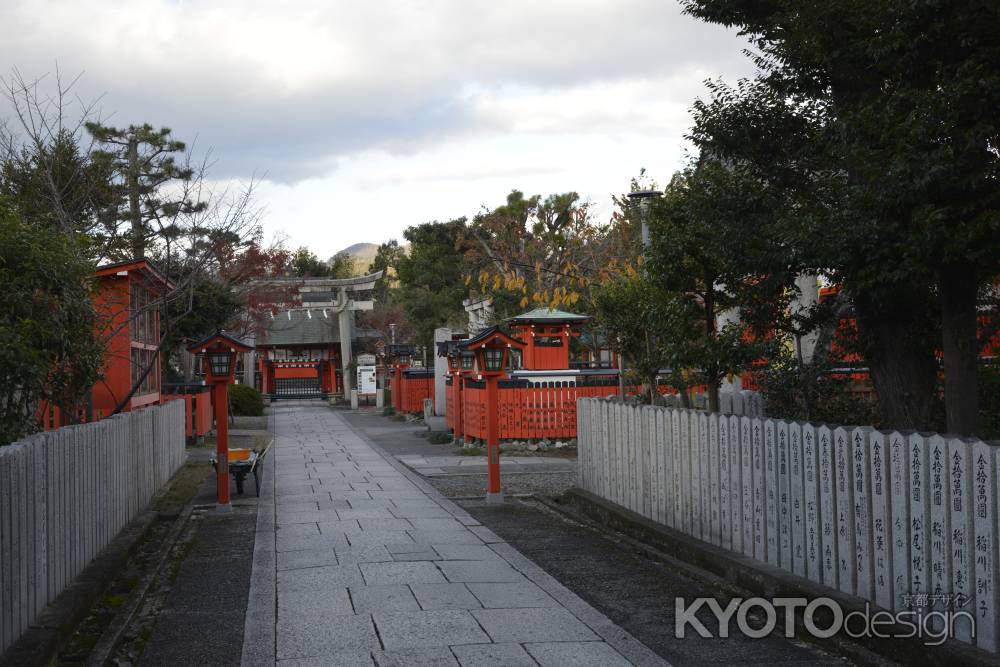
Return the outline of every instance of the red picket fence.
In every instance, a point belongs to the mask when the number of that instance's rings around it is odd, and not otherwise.
[[[165,400],[183,400],[185,404],[185,433],[188,440],[202,437],[209,433],[213,426],[213,413],[211,401],[211,387],[198,384],[179,384],[177,385],[164,385],[162,394]]]
[[[48,431],[60,428],[65,425],[63,411],[58,407],[47,402],[43,401],[39,407],[36,416],[36,420],[41,431]],[[82,407],[76,410],[76,415],[66,421],[67,424],[82,424],[100,420],[107,416],[103,410],[96,410],[89,418],[86,409]]]
[[[202,385],[184,384],[180,385],[164,385],[159,404],[174,400],[183,400],[185,405],[185,430],[188,440],[204,436],[211,431],[213,424],[210,387]],[[41,431],[48,431],[64,427],[63,412],[56,406],[44,401],[39,408],[36,418]],[[89,416],[85,408],[80,407],[73,418],[65,421],[72,424],[82,424],[99,421],[109,416],[104,410],[95,410]]]
[[[498,389],[500,438],[524,440],[535,439],[567,439],[576,437],[576,402],[578,398],[618,395],[617,384],[578,385],[572,382],[549,382],[529,385],[500,380]],[[447,404],[446,423],[455,432],[458,413],[457,406],[461,405],[461,433],[466,438],[486,439],[487,435],[485,382],[466,378],[461,386],[454,382],[447,386],[446,399]],[[636,393],[637,387],[626,387],[626,393]]]
[[[391,381],[392,399],[393,408],[398,412],[423,414],[423,401],[427,398],[434,398],[434,376],[433,369],[404,369],[401,374],[394,373]]]

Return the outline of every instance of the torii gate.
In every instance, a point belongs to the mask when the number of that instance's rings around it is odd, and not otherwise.
[[[357,277],[337,279],[331,278],[280,278],[254,282],[255,286],[296,289],[303,302],[300,306],[286,310],[307,311],[333,311],[338,317],[341,363],[345,396],[353,385],[349,366],[353,357],[352,348],[352,338],[354,331],[354,312],[373,310],[374,300],[358,300],[353,296],[373,290],[376,281],[382,277],[382,270]]]

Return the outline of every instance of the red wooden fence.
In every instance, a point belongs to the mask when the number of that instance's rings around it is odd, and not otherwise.
[[[434,375],[432,369],[404,369],[401,374],[394,371],[391,382],[392,402],[393,408],[398,412],[423,414],[423,402],[425,398],[434,398]]]
[[[211,387],[203,385],[166,385],[163,390],[163,396],[166,401],[176,399],[185,401],[185,431],[187,439],[200,438],[210,432],[213,426],[213,414],[211,402]]]
[[[185,405],[185,434],[188,439],[202,437],[211,431],[213,424],[210,387],[201,385],[165,385],[162,392],[160,403],[175,400],[183,400]],[[40,430],[48,431],[64,426],[62,411],[56,406],[44,402],[38,410],[37,417]],[[101,420],[108,416],[103,410],[94,410],[89,419],[85,408],[79,408],[74,418],[69,423],[81,424]]]
[[[572,382],[549,382],[529,385],[501,380],[498,389],[500,438],[504,440],[567,439],[576,438],[576,402],[578,398],[618,395],[617,383],[578,385]],[[465,438],[485,439],[487,435],[485,382],[466,378],[461,383],[450,380],[446,383],[446,423],[450,429]],[[626,394],[638,394],[641,387],[626,387]],[[461,415],[461,426],[456,430],[456,421]],[[661,387],[661,392],[669,391],[668,387]]]

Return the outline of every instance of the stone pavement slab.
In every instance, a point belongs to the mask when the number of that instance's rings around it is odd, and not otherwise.
[[[598,636],[570,612],[560,607],[551,609],[544,608],[524,609],[486,609],[471,612],[476,619],[495,642],[516,642],[520,643],[554,641],[579,641],[600,640]]]
[[[253,576],[242,657],[245,665],[395,664],[406,665],[630,664],[665,665],[655,654],[543,573],[493,533],[347,424],[337,411],[321,404],[283,404],[273,407],[275,449],[262,493],[256,536]],[[407,458],[407,466],[443,467],[431,457]],[[505,464],[530,468],[547,461],[533,457],[528,465],[508,456]],[[447,466],[467,468],[473,461],[453,456]]]
[[[466,645],[453,647],[452,651],[463,667],[536,667],[537,663],[533,660],[521,645],[514,643],[499,643],[497,644],[488,644]]]

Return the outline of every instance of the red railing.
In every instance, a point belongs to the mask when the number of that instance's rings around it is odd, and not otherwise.
[[[186,436],[189,440],[202,437],[209,433],[213,426],[213,412],[211,402],[211,390],[209,386],[193,384],[183,385],[165,385],[163,392],[164,400],[183,400],[185,404],[185,430]]]
[[[576,402],[579,398],[618,395],[617,384],[579,385],[568,382],[551,382],[529,385],[512,386],[502,380],[498,389],[500,438],[504,440],[563,439],[575,438],[577,433],[576,416]],[[461,435],[466,438],[485,439],[487,435],[486,417],[487,413],[485,382],[465,378],[463,388],[454,383],[448,387],[448,401],[447,424],[454,430],[458,412],[453,408],[459,404],[457,396],[461,395]],[[626,387],[626,393],[636,394],[639,387]]]
[[[166,386],[156,404],[161,404],[173,400],[183,400],[185,404],[185,426],[187,438],[201,437],[210,432],[213,425],[210,391],[209,387],[200,385]],[[58,407],[44,401],[39,407],[36,417],[40,431],[48,431],[60,428],[69,424],[82,424],[99,421],[109,416],[105,410],[98,409],[89,414],[85,408],[79,407],[71,419],[64,419],[63,411]]]
[[[394,372],[391,383],[392,399],[393,408],[399,412],[423,414],[423,401],[427,398],[434,398],[434,378],[433,371],[429,369],[404,369],[401,373]]]

